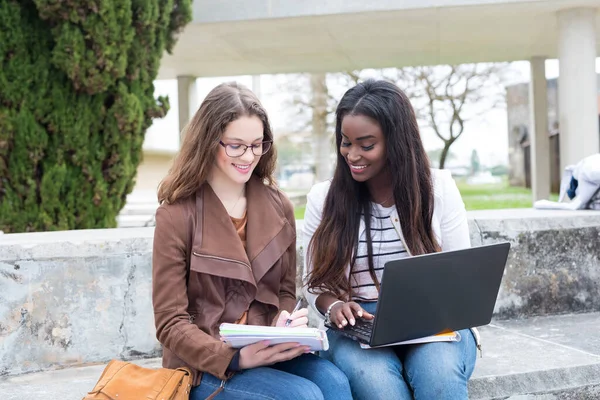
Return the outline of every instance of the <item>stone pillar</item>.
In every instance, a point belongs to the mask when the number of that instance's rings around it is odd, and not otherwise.
[[[262,101],[261,80],[261,75],[253,75],[252,78],[252,90],[257,97]]]
[[[559,85],[559,111],[560,159],[561,171],[568,165],[576,163],[585,157],[600,151],[600,145],[598,115],[597,81],[595,69],[596,49],[596,8],[575,8],[558,11],[558,25]]]
[[[196,83],[196,77],[192,76],[177,76],[178,102],[178,127],[180,134],[180,146],[182,142],[183,129],[197,110],[198,104],[198,99]]]
[[[316,168],[316,182],[321,182],[331,178],[333,169],[332,166],[332,157],[335,147],[333,143],[333,136],[328,132],[327,125],[327,106],[328,90],[325,73],[310,74],[311,99],[312,111],[312,135],[313,139]]]
[[[531,172],[531,178],[533,201],[544,199],[548,199],[550,194],[550,152],[548,126],[547,87],[545,72],[545,57],[534,57],[530,60],[531,74],[531,81],[529,86],[530,120],[530,136]]]

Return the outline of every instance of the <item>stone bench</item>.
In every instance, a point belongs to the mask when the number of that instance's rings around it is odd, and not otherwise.
[[[484,357],[477,360],[476,368],[469,384],[470,400],[494,399],[506,399],[523,400],[528,399],[551,400],[576,399],[583,400],[600,399],[600,345],[597,334],[600,330],[600,312],[571,315],[539,317],[513,321],[496,321],[491,325],[481,328]],[[0,391],[3,400],[42,399],[80,400],[85,393],[93,388],[103,369],[104,364],[63,369],[0,378]],[[145,367],[161,367],[159,358],[133,361]]]
[[[155,338],[151,300],[151,255],[153,228],[117,229],[0,235],[0,377],[106,361],[112,358],[130,359],[157,357],[161,349]],[[469,220],[472,245],[511,241],[512,247],[495,312],[495,324],[504,320],[558,314],[600,311],[600,281],[597,276],[600,269],[600,212],[572,211],[500,210],[469,212]],[[498,360],[510,360],[510,342],[497,349]],[[547,367],[569,374],[559,359],[549,359]],[[476,370],[476,376],[482,372],[490,354],[486,350],[486,356]],[[474,389],[482,382],[509,382],[491,378],[487,380],[473,380]],[[495,346],[503,342],[492,335],[488,345]],[[484,331],[484,337],[495,328],[488,327]],[[506,373],[511,372],[512,360],[506,367]],[[516,380],[516,388],[525,383]],[[597,357],[597,353],[589,353],[589,357]]]

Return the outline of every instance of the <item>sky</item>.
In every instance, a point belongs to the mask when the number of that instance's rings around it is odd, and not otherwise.
[[[468,165],[472,150],[476,149],[483,165],[490,166],[508,163],[508,143],[507,114],[505,108],[490,110],[477,119],[467,123],[463,135],[451,146],[451,151],[455,156],[454,163]],[[176,80],[156,80],[155,85],[155,95],[169,95],[171,108],[166,117],[155,121],[147,132],[144,148],[150,150],[177,151],[179,145],[178,118],[177,85]],[[286,102],[292,95],[281,91],[281,76],[262,75],[260,81],[260,98],[269,115],[275,133],[285,130],[290,124],[294,114],[286,107]],[[252,89],[252,76],[237,76],[235,77],[201,78],[197,79],[198,98],[200,103],[211,89],[222,82],[236,80]],[[529,62],[525,61],[512,62],[511,68],[515,71],[507,85],[530,81]],[[423,128],[421,132],[425,148],[429,150],[440,148],[443,142],[430,130]],[[557,78],[559,72],[558,59],[546,60],[546,75],[547,79]],[[596,61],[596,71],[600,74],[600,57]]]

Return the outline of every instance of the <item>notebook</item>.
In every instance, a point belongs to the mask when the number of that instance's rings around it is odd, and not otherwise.
[[[240,348],[264,340],[268,340],[271,345],[292,342],[302,345],[309,346],[311,351],[328,351],[329,345],[326,333],[322,330],[314,328],[285,328],[266,326],[244,325],[238,324],[224,323],[220,325],[220,334],[221,340],[234,348]]]
[[[450,332],[448,333],[443,333],[436,335],[410,340],[388,344],[386,345],[372,347],[364,343],[360,343],[360,347],[363,349],[370,349],[389,346],[394,346],[416,344],[428,343],[437,342],[458,342],[461,340],[461,336],[459,332]]]

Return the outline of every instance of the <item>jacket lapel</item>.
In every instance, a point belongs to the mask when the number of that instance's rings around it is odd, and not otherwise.
[[[196,208],[199,219],[195,225],[195,229],[191,259],[191,270],[221,277],[246,281],[256,286],[255,280],[251,270],[250,262],[229,215],[217,196],[208,184],[204,184],[197,193],[196,200]]]
[[[195,271],[232,279],[242,280],[250,283],[256,288],[257,284],[285,253],[295,239],[295,230],[291,222],[285,217],[280,200],[276,192],[262,183],[259,178],[251,177],[246,188],[247,205],[246,251],[244,248],[226,210],[217,196],[208,184],[204,184],[198,191],[196,197],[196,212],[199,218],[195,225],[191,259],[191,269]],[[277,296],[269,291],[261,291],[257,295],[258,300],[276,305],[278,301]],[[269,297],[262,299],[263,295]]]
[[[251,263],[252,269],[256,282],[260,281],[268,271],[284,254],[295,239],[295,230],[284,214],[280,200],[276,192],[262,183],[258,178],[253,177],[248,183],[247,190],[248,207],[247,212],[248,217],[247,234],[247,253]]]

